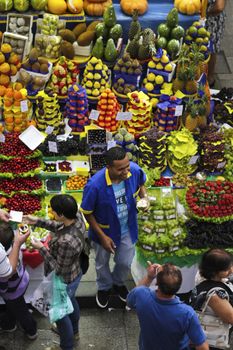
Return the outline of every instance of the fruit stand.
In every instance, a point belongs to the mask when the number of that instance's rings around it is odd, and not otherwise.
[[[83,189],[89,177],[105,166],[104,154],[106,150],[117,145],[125,149],[130,160],[138,163],[147,174],[147,186],[151,204],[149,212],[139,214],[139,239],[137,245],[136,264],[143,268],[148,260],[160,262],[171,261],[193,274],[201,254],[210,247],[217,246],[229,249],[232,245],[233,186],[232,157],[233,137],[232,102],[233,90],[210,91],[207,79],[208,63],[211,53],[211,35],[205,28],[205,2],[191,0],[192,6],[187,7],[182,0],[153,1],[131,1],[121,0],[120,4],[109,1],[97,2],[89,0],[30,1],[14,2],[3,0],[1,20],[0,77],[0,206],[7,209],[50,218],[49,198],[56,193],[70,193],[81,203]],[[38,258],[27,242],[25,253],[25,262],[35,268],[41,269]],[[37,230],[31,233],[44,241],[48,232]]]

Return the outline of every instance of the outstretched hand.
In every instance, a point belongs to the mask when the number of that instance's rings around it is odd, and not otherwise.
[[[5,221],[3,222],[8,222],[10,218],[10,214],[7,212],[1,209],[0,210],[0,220]]]
[[[37,217],[30,215],[24,215],[23,218],[23,223],[31,225],[35,225],[38,219]]]
[[[148,260],[147,274],[150,279],[154,279],[159,271],[160,271],[161,267],[161,265],[159,264],[153,264],[149,261]]]

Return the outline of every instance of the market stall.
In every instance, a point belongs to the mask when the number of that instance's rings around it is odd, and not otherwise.
[[[209,61],[212,48],[211,35],[205,28],[206,1],[192,0],[189,6],[173,0],[141,1],[136,9],[135,1],[115,3],[109,0],[99,3],[89,0],[75,2],[59,0],[60,4],[52,0],[48,0],[48,12],[44,12],[47,1],[16,2],[3,1],[1,24],[0,73],[0,203],[3,208],[52,218],[49,202],[50,197],[56,193],[70,193],[80,204],[83,189],[89,177],[105,166],[104,151],[116,145],[124,147],[130,160],[138,163],[148,175],[146,184],[150,198],[150,211],[139,215],[139,238],[132,272],[136,282],[143,273],[148,260],[161,263],[171,261],[182,268],[184,282],[181,292],[187,292],[192,288],[198,261],[203,251],[213,246],[231,249],[233,203],[232,192],[232,149],[233,145],[232,90],[210,91],[207,79]],[[43,265],[28,243],[24,252],[24,258],[32,277],[32,290],[41,278]],[[48,232],[36,230],[31,233],[42,240],[47,238]]]

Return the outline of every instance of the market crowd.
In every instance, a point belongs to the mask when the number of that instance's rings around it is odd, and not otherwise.
[[[163,265],[148,263],[147,274],[130,293],[125,284],[130,271],[138,236],[137,215],[137,206],[139,202],[142,209],[146,211],[150,205],[145,186],[146,177],[143,171],[137,164],[130,162],[124,148],[114,147],[106,152],[106,166],[89,179],[84,189],[80,211],[73,196],[60,194],[52,197],[50,203],[54,216],[54,221],[28,215],[23,217],[23,223],[48,229],[51,233],[51,239],[46,247],[40,240],[31,238],[32,245],[43,256],[45,277],[54,272],[66,285],[66,291],[72,303],[72,312],[57,320],[53,327],[60,337],[60,346],[54,345],[46,350],[73,350],[76,342],[79,338],[79,328],[80,310],[75,295],[84,271],[83,256],[87,242],[84,216],[89,226],[89,239],[95,252],[96,281],[97,285],[96,304],[103,309],[107,308],[111,295],[116,295],[131,308],[136,310],[140,325],[139,350],[186,350],[191,349],[206,350],[210,348],[222,349],[227,345],[230,328],[233,323],[233,288],[229,278],[232,273],[232,255],[221,249],[211,249],[204,253],[201,261],[195,289],[192,291],[190,300],[191,306],[184,303],[176,295],[182,283],[182,275],[179,268],[170,263]],[[30,340],[37,339],[37,325],[28,309],[24,297],[29,281],[29,276],[22,263],[21,247],[30,236],[29,230],[24,234],[14,233],[11,227],[9,214],[0,210],[0,294],[6,305],[6,311],[0,320],[0,332],[14,332],[19,325]],[[221,321],[215,330],[215,338],[212,344],[199,321],[197,313],[203,309],[204,304],[210,316]],[[115,264],[111,270],[109,263],[111,255]],[[152,289],[151,284],[155,279],[157,288]]]

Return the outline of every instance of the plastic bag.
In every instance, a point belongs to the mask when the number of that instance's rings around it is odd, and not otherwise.
[[[62,278],[58,276],[54,273],[52,277],[52,283],[53,281],[52,290],[52,298],[51,305],[49,311],[49,318],[51,323],[53,323],[61,319],[65,316],[73,312],[73,306],[67,292],[67,285],[63,282]]]
[[[43,278],[43,280],[39,285],[34,292],[31,300],[30,301],[33,307],[46,317],[49,315],[49,311],[52,299],[53,281],[53,272],[51,272],[48,276]]]

